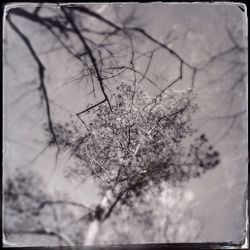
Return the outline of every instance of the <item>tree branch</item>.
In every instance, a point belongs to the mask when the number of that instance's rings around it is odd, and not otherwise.
[[[142,185],[146,182],[148,182],[148,180],[144,180],[140,182],[137,182],[126,188],[125,190],[121,191],[117,197],[108,210],[103,219],[104,220],[105,220],[110,217],[111,214],[115,207],[121,199],[125,193],[126,193],[132,189],[136,188],[138,186]]]
[[[166,49],[169,53],[173,55],[184,64],[189,68],[192,69],[195,68],[192,66],[184,60],[174,51],[170,48],[164,44],[160,42],[147,33],[146,31],[140,28],[136,27],[121,27],[115,24],[107,19],[103,17],[97,13],[88,9],[88,8],[84,6],[79,6],[81,7],[71,7],[71,9],[76,10],[81,12],[92,16],[105,23],[116,30],[126,32],[129,30],[137,32],[141,34],[153,42],[159,45],[163,48]]]
[[[47,200],[42,202],[41,202],[38,208],[39,210],[44,208],[45,206],[52,205],[69,205],[78,207],[92,211],[90,210],[93,210],[88,207],[82,204],[74,202],[62,200]]]
[[[78,116],[79,116],[84,113],[94,108],[107,101],[105,98],[104,100],[103,100],[100,102],[82,111],[76,114]]]
[[[80,40],[83,44],[93,65],[94,68],[103,94],[106,100],[107,101],[111,111],[112,111],[112,108],[107,95],[104,87],[103,80],[99,71],[98,67],[96,63],[96,60],[94,56],[85,39],[76,25],[70,14],[68,13],[64,7],[61,7],[62,10],[65,15],[65,16],[71,25],[77,36],[78,36]]]
[[[36,53],[28,38],[23,34],[11,20],[9,15],[8,14],[7,19],[10,25],[13,29],[19,36],[23,41],[27,47],[38,66],[38,70],[40,81],[40,87],[39,87],[41,90],[44,98],[46,109],[47,116],[50,133],[51,133],[53,138],[53,142],[55,142],[57,146],[58,151],[57,154],[59,153],[60,149],[58,144],[57,141],[53,126],[51,117],[49,100],[47,92],[47,89],[45,85],[44,78],[44,74],[45,68]]]

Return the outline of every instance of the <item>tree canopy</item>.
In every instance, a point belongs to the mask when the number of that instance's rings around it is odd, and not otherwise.
[[[5,38],[6,54],[6,63],[9,71],[13,63],[20,71],[27,68],[25,83],[34,88],[24,92],[17,100],[13,100],[15,105],[32,93],[32,101],[39,99],[35,114],[45,114],[40,122],[46,145],[30,162],[31,166],[47,149],[56,149],[55,160],[68,154],[73,166],[67,168],[68,176],[93,180],[99,191],[101,201],[90,208],[79,202],[64,197],[57,199],[48,195],[39,180],[25,172],[6,181],[5,190],[6,215],[9,221],[12,215],[16,216],[12,223],[5,223],[7,232],[34,234],[52,236],[69,245],[86,243],[86,238],[91,244],[96,240],[105,241],[111,239],[106,235],[95,237],[98,232],[105,231],[105,226],[118,225],[128,219],[134,222],[135,226],[148,228],[150,239],[165,239],[153,233],[153,229],[171,240],[178,238],[179,231],[170,227],[175,223],[172,216],[189,217],[182,208],[172,212],[169,206],[150,193],[155,188],[161,197],[167,198],[166,190],[170,187],[175,190],[192,178],[198,177],[219,165],[221,161],[220,150],[211,139],[209,131],[197,130],[193,118],[202,106],[197,97],[201,88],[206,89],[217,85],[219,89],[223,89],[224,80],[228,82],[226,101],[221,106],[213,104],[215,108],[222,111],[218,116],[214,115],[211,119],[230,120],[227,133],[246,110],[237,111],[238,106],[233,101],[230,110],[222,116],[223,109],[227,104],[227,98],[234,99],[237,87],[244,88],[246,74],[243,60],[245,48],[242,44],[242,31],[227,26],[225,30],[231,44],[203,57],[201,53],[175,46],[175,42],[180,38],[174,29],[159,37],[155,36],[152,27],[150,33],[137,15],[137,8],[133,6],[123,14],[116,5],[110,6],[105,13],[105,5],[71,4],[50,5],[10,6],[6,9],[6,33],[18,41],[13,45],[7,35]],[[23,50],[25,58],[8,62],[8,56]],[[163,218],[171,225],[161,225],[159,230],[157,223],[161,224],[161,218],[165,208],[172,213]],[[71,232],[67,231],[65,224],[55,227],[59,219],[75,225]],[[124,231],[115,228],[117,235],[121,234],[121,240],[133,239],[133,235],[124,235]],[[56,78],[53,74],[60,66],[63,80]],[[129,211],[140,212],[136,219],[129,217]],[[75,214],[75,208],[81,209],[79,218]],[[194,51],[197,44],[194,40],[191,44]],[[216,94],[212,93],[212,100],[219,99]],[[22,228],[23,221],[28,221],[26,228]],[[151,212],[159,206],[159,212]],[[26,67],[28,61],[33,67]],[[199,60],[191,60],[199,55]],[[206,114],[206,122],[211,116]],[[43,223],[46,218],[54,218]],[[185,231],[190,227],[183,226]],[[215,75],[214,68],[218,68]],[[79,93],[84,91],[84,96]],[[194,223],[184,219],[188,223]]]

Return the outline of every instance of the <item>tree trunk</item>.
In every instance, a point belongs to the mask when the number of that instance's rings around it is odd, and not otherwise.
[[[94,219],[90,224],[88,229],[84,243],[84,245],[93,245],[95,241],[96,237],[97,233],[98,234],[100,227],[101,221],[96,219]]]
[[[99,232],[102,221],[101,218],[97,218],[97,216],[90,224],[88,228],[87,233],[84,232],[84,235],[86,235],[84,242],[84,245],[93,245]],[[101,210],[106,211],[109,199],[110,199],[112,192],[111,194],[111,190],[108,190],[102,200],[99,206]],[[104,212],[102,213],[105,214]]]

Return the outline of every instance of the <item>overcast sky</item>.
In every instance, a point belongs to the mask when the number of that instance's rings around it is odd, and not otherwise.
[[[228,80],[222,80],[211,86],[205,86],[209,80],[223,72],[225,66],[221,64],[208,72],[203,72],[196,77],[196,89],[198,97],[199,110],[193,119],[193,125],[199,129],[199,133],[206,133],[211,141],[221,153],[221,164],[213,170],[209,171],[200,179],[191,180],[187,185],[186,189],[194,193],[194,201],[191,205],[195,215],[207,224],[200,236],[199,241],[237,241],[241,239],[245,224],[245,199],[247,184],[247,144],[245,115],[235,122],[228,133],[224,134],[231,122],[226,119],[206,119],[210,117],[214,117],[232,113],[245,109],[246,103],[245,99],[246,93],[244,86],[238,88],[233,92],[231,102],[227,98]],[[96,190],[91,181],[79,186],[77,182],[64,178],[64,168],[74,163],[67,160],[69,155],[60,155],[58,164],[55,168],[55,149],[49,149],[31,164],[27,164],[46,146],[44,133],[41,126],[46,120],[45,112],[38,112],[39,102],[39,95],[33,82],[29,82],[35,79],[36,71],[35,65],[21,41],[8,26],[5,26],[4,33],[6,41],[5,51],[4,94],[4,138],[5,142],[4,171],[7,176],[14,168],[31,168],[39,173],[44,177],[50,191],[67,192],[71,196],[90,204],[96,196]],[[179,52],[186,60],[193,64],[198,64],[210,57],[231,46],[230,41],[225,30],[226,24],[236,24],[246,32],[244,14],[238,7],[231,4],[170,4],[157,3],[153,4],[136,4],[137,21],[151,35],[161,41],[171,32],[176,38],[167,45]],[[60,110],[58,106],[52,105],[52,113],[54,118],[63,121],[83,109],[85,104],[89,102],[88,92],[92,89],[83,88],[80,84],[73,88],[71,84],[67,84],[76,74],[77,66],[68,63],[68,57],[63,53],[50,54],[45,52],[48,48],[47,38],[37,26],[19,18],[16,19],[18,26],[30,37],[41,54],[41,58],[50,66],[47,75],[48,91],[52,100],[59,105],[64,107],[68,112]],[[159,53],[154,59],[151,74],[161,74],[175,66],[167,60],[167,56]],[[95,5],[96,10],[107,18],[113,19],[111,5]],[[121,16],[131,11],[132,4],[115,5]],[[184,80],[174,87],[177,91],[189,88],[188,81]],[[155,93],[152,87],[145,87],[149,94]],[[21,99],[18,98],[30,90],[30,94]],[[88,25],[95,25],[91,19]],[[148,45],[144,45],[146,50]]]

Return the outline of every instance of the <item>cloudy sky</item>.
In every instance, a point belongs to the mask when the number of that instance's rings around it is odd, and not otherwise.
[[[223,61],[198,74],[195,84],[199,109],[193,118],[193,125],[198,129],[198,133],[205,133],[221,154],[221,164],[198,179],[192,180],[187,184],[186,189],[193,193],[192,209],[197,218],[206,225],[199,237],[199,241],[238,241],[242,238],[245,225],[245,205],[247,182],[247,152],[246,119],[245,112],[232,123],[231,118],[222,118],[222,116],[229,116],[246,109],[246,88],[244,84],[234,89],[230,93],[228,85],[232,79],[222,78],[214,84],[210,84],[212,80],[222,75],[227,69],[227,64]],[[68,159],[68,154],[61,155],[55,167],[55,149],[47,149],[34,161],[34,157],[46,147],[46,139],[41,125],[46,121],[45,111],[40,106],[39,97],[34,81],[36,73],[36,67],[24,45],[7,24],[4,28],[5,43],[4,88],[4,141],[5,145],[4,160],[4,172],[7,177],[17,168],[31,168],[43,176],[50,192],[66,192],[74,198],[89,204],[97,200],[97,191],[91,180],[81,185],[73,180],[69,180],[64,177],[65,169],[74,163]],[[142,26],[152,36],[163,42],[169,34],[168,46],[175,50],[191,64],[200,65],[213,56],[231,47],[232,43],[226,31],[227,25],[236,29],[241,29],[246,36],[246,22],[244,13],[237,6],[230,4],[170,4],[156,3],[154,4],[127,4],[95,5],[94,9],[111,21],[114,17],[112,10],[116,9],[121,17],[126,15],[135,7],[136,18],[135,23]],[[15,18],[16,23],[34,43],[43,61],[48,65],[46,80],[48,84],[48,90],[52,103],[52,113],[55,120],[64,120],[68,119],[77,112],[81,111],[90,100],[88,93],[91,89],[79,85],[72,87],[72,81],[77,73],[77,65],[70,63],[69,59],[65,53],[48,53],[49,47],[48,38],[39,27],[21,18]],[[176,66],[166,55],[159,53],[154,58],[151,69],[151,74],[162,75],[170,80]],[[174,87],[175,91],[186,90],[189,86],[188,76]],[[153,95],[155,90],[149,86],[145,86],[148,93]],[[225,58],[229,60],[238,59],[234,53]],[[96,25],[93,19],[85,21],[89,26]],[[238,41],[241,45],[243,35],[241,34]],[[59,11],[52,5],[48,7]],[[165,71],[171,72],[167,77]],[[146,50],[149,45],[144,44]],[[64,110],[59,108],[63,106]]]

